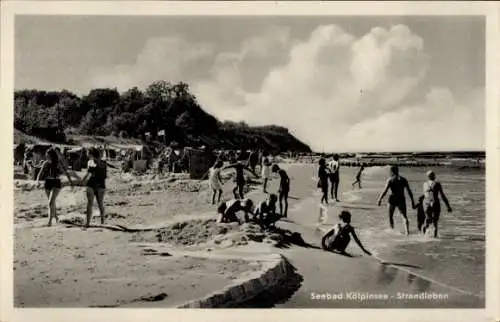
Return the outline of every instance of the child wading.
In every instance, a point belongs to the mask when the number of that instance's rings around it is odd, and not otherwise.
[[[347,211],[343,211],[339,214],[340,222],[335,225],[329,232],[324,235],[321,241],[322,249],[330,251],[336,251],[341,253],[345,253],[345,251],[350,242],[351,234],[354,240],[367,256],[372,254],[369,251],[365,249],[358,237],[353,226],[350,225],[351,219],[351,213]]]
[[[434,237],[438,237],[438,223],[441,210],[440,199],[440,195],[447,208],[448,212],[452,212],[452,209],[446,196],[443,191],[441,183],[435,180],[436,178],[435,174],[432,170],[427,172],[428,181],[424,182],[423,187],[424,193],[424,197],[423,204],[426,217],[425,223],[421,231],[425,234],[428,227],[432,224],[434,227]]]
[[[357,183],[360,190],[362,188],[361,184],[361,180],[362,174],[365,168],[364,164],[362,164],[356,175],[355,181],[352,184],[353,190],[355,186]]]
[[[415,206],[415,207],[417,211],[417,228],[419,232],[422,232],[422,229],[425,223],[426,217],[425,213],[424,204],[423,204],[425,196],[421,195],[418,200],[418,202]]]
[[[288,205],[288,197],[290,189],[290,180],[285,170],[281,169],[276,163],[272,168],[272,172],[274,173],[278,173],[278,174],[280,178],[280,182],[278,191],[279,199],[280,212],[281,216],[285,217],[286,218],[287,217]],[[283,203],[284,205],[284,210],[283,207]]]

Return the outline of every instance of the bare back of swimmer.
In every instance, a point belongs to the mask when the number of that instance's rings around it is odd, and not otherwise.
[[[408,182],[405,178],[399,175],[398,166],[391,166],[391,177],[388,179],[384,190],[380,196],[378,202],[379,207],[383,199],[389,190],[391,191],[391,195],[389,197],[389,219],[390,227],[394,229],[394,220],[393,218],[396,207],[404,218],[406,234],[409,235],[409,222],[407,216],[407,211],[405,194],[405,190],[407,191],[410,198],[412,204],[412,208],[415,208],[415,204],[413,195]]]

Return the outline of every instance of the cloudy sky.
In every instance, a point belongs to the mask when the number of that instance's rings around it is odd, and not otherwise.
[[[117,87],[121,92],[133,86],[143,88],[155,80],[184,81],[189,84],[205,110],[223,120],[243,120],[251,124],[276,124],[284,126],[317,151],[368,151],[484,149],[485,26],[483,17],[222,17],[17,16],[15,33],[15,89],[31,88],[51,90],[64,88],[82,94],[95,87]]]

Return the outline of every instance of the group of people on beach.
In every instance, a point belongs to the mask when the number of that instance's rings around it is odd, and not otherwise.
[[[277,174],[280,180],[277,194],[271,193],[266,200],[259,202],[256,206],[252,200],[244,196],[244,190],[247,183],[245,176],[245,170],[257,178],[259,178],[256,169],[259,159],[256,152],[251,152],[246,164],[240,161],[232,160],[229,165],[224,166],[222,160],[218,159],[208,172],[208,180],[210,189],[212,192],[212,204],[216,204],[216,198],[219,205],[216,212],[221,215],[220,222],[241,222],[236,215],[240,211],[244,211],[244,218],[247,222],[251,220],[259,223],[264,227],[268,227],[272,225],[281,218],[286,218],[288,211],[288,200],[290,188],[290,179],[286,171],[282,169],[276,164],[272,165],[267,152],[264,152],[260,161],[261,175],[263,182],[263,192],[267,194],[267,187],[268,183],[271,178],[271,172]],[[222,178],[221,171],[231,168],[234,169],[234,186],[232,190],[233,195],[233,199],[221,202],[224,184]],[[276,213],[276,204],[279,203],[279,214]],[[254,216],[250,219],[249,214]]]
[[[236,214],[242,210],[246,222],[252,221],[258,223],[263,228],[270,228],[279,220],[287,217],[290,186],[290,179],[286,171],[270,161],[268,153],[264,153],[260,161],[261,173],[263,180],[263,192],[269,194],[266,199],[256,204],[249,198],[245,198],[244,189],[247,183],[244,173],[246,171],[258,178],[255,159],[251,154],[247,163],[234,160],[227,166],[218,158],[208,172],[209,186],[213,193],[212,204],[220,203],[216,210],[220,217],[220,223],[241,222]],[[66,175],[71,186],[85,186],[87,199],[86,220],[84,227],[90,227],[93,204],[96,199],[100,212],[101,224],[104,224],[105,213],[104,202],[108,166],[115,167],[101,158],[101,152],[96,148],[90,149],[86,175],[81,179],[75,172],[70,173],[68,165],[59,148],[53,147],[46,151],[46,159],[43,163],[36,179],[35,186],[39,186],[40,182],[44,180],[44,188],[48,201],[48,226],[52,225],[52,220],[58,220],[56,201],[62,187],[60,176]],[[390,167],[390,176],[377,202],[379,207],[386,195],[390,192],[388,200],[389,206],[388,210],[390,227],[394,229],[394,214],[397,209],[404,219],[405,231],[409,235],[409,223],[406,204],[405,191],[407,192],[413,209],[417,210],[418,230],[425,234],[430,226],[434,226],[434,237],[438,236],[438,223],[441,211],[440,198],[444,201],[448,211],[453,211],[441,185],[433,171],[427,171],[427,179],[423,185],[423,193],[416,203],[407,179],[400,175],[398,167],[394,165]],[[364,247],[350,224],[352,215],[343,209],[339,215],[340,222],[324,235],[321,241],[322,247],[327,250],[345,252],[352,236],[355,241],[366,254],[371,255]],[[338,193],[340,164],[338,155],[334,155],[332,160],[327,164],[324,158],[319,159],[318,186],[322,191],[321,203],[328,204],[328,192],[335,201],[339,202]],[[221,202],[224,184],[222,178],[221,171],[234,168],[234,178],[233,199]],[[267,192],[268,182],[271,178],[271,172],[277,174],[280,180],[277,194]],[[355,182],[361,189],[361,175],[364,169],[363,164],[357,173]],[[279,202],[279,214],[276,208]]]
[[[440,199],[442,199],[447,208],[448,212],[452,212],[452,209],[442,187],[441,183],[437,181],[434,171],[427,171],[427,179],[423,185],[423,193],[419,198],[416,204],[413,194],[406,178],[402,177],[399,173],[399,168],[394,165],[390,167],[391,176],[387,181],[384,189],[378,200],[379,207],[383,199],[390,190],[391,193],[388,200],[389,204],[389,223],[391,228],[394,228],[394,213],[397,208],[399,213],[403,216],[406,234],[409,235],[409,223],[406,204],[405,191],[407,192],[412,204],[412,208],[417,210],[417,221],[419,231],[425,234],[430,225],[434,225],[434,237],[438,236],[438,223],[441,211],[441,206]]]
[[[380,196],[377,203],[380,206],[385,196],[390,190],[389,201],[389,223],[392,230],[394,227],[394,213],[397,208],[404,220],[406,234],[409,235],[409,222],[407,214],[405,191],[407,191],[412,204],[412,208],[417,210],[417,223],[418,229],[421,233],[425,234],[431,225],[434,227],[434,237],[438,237],[438,223],[441,211],[440,198],[442,198],[447,208],[448,212],[452,212],[452,209],[440,183],[436,179],[436,174],[432,171],[427,171],[427,179],[423,185],[423,193],[419,198],[416,204],[407,179],[399,175],[399,168],[394,165],[390,167],[390,176],[383,191]],[[322,237],[322,247],[326,250],[336,251],[343,253],[349,244],[351,234],[355,241],[366,254],[371,255],[371,253],[365,249],[355,232],[354,228],[350,225],[351,215],[348,211],[342,211],[339,215],[340,222]],[[359,170],[358,175],[362,170]]]
[[[416,204],[414,197],[407,179],[400,175],[398,166],[394,165],[390,167],[390,176],[386,183],[385,187],[378,199],[377,205],[380,206],[385,196],[390,192],[388,200],[389,206],[388,210],[390,227],[394,230],[394,215],[396,208],[404,219],[405,229],[406,235],[409,235],[409,223],[406,204],[405,191],[407,192],[411,200],[412,208],[417,210],[417,223],[418,229],[421,233],[425,234],[431,225],[434,227],[434,237],[438,237],[438,223],[441,211],[441,206],[440,199],[442,199],[447,208],[448,212],[452,212],[452,209],[442,187],[441,183],[437,181],[434,171],[427,171],[427,179],[423,185],[423,193],[419,198]],[[371,253],[365,249],[355,232],[354,228],[350,225],[351,215],[349,212],[344,210],[339,215],[340,222],[324,235],[322,239],[322,245],[323,249],[341,252],[345,252],[350,240],[351,235],[359,246],[366,254],[371,255]],[[324,180],[327,172],[325,168],[325,161],[322,157],[319,162],[318,176],[320,177],[318,187],[321,188],[323,194],[320,202],[327,201],[326,189]],[[357,174],[356,181],[360,181],[360,175],[364,168],[363,164]]]
[[[63,174],[66,175],[71,186],[85,186],[87,203],[86,212],[86,220],[85,227],[89,227],[92,216],[92,212],[94,201],[96,199],[100,212],[101,224],[104,224],[105,213],[104,206],[104,197],[106,188],[107,166],[115,167],[102,159],[100,150],[96,148],[91,148],[89,152],[89,159],[87,165],[87,172],[82,179],[74,172],[70,173],[66,160],[58,147],[52,147],[46,151],[46,160],[43,162],[38,174],[34,186],[38,187],[43,179],[44,183],[44,188],[48,201],[48,226],[52,225],[54,219],[57,223],[59,219],[57,212],[56,200],[62,188],[62,183],[60,178]]]

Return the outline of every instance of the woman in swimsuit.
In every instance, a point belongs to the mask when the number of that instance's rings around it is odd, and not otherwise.
[[[319,178],[318,184],[318,188],[320,188],[322,192],[321,205],[324,201],[327,205],[328,203],[328,179],[330,176],[326,166],[326,162],[324,158],[319,159],[318,179]]]
[[[426,218],[423,226],[422,231],[425,235],[427,228],[432,224],[434,227],[434,237],[436,238],[438,235],[438,223],[441,211],[440,195],[447,208],[448,212],[452,212],[452,209],[446,196],[443,191],[442,186],[440,182],[436,181],[436,177],[434,171],[428,171],[427,173],[428,181],[424,182],[423,187],[424,195],[423,202],[423,206]]]
[[[57,207],[56,204],[56,199],[62,187],[62,184],[60,179],[60,175],[64,173],[67,177],[72,187],[73,185],[72,180],[68,172],[62,165],[55,150],[52,148],[46,151],[46,161],[42,165],[36,181],[35,185],[38,186],[41,178],[45,176],[45,181],[44,186],[46,195],[48,199],[48,213],[49,217],[48,226],[51,226],[53,218],[58,222],[58,216],[56,212]]]
[[[399,175],[399,171],[397,166],[391,166],[390,170],[391,172],[391,177],[387,181],[385,188],[383,192],[380,196],[378,200],[378,205],[380,206],[383,199],[389,190],[391,190],[391,194],[389,197],[389,219],[390,227],[394,230],[394,220],[393,218],[396,207],[404,218],[406,235],[409,235],[409,223],[407,215],[406,201],[405,196],[405,190],[407,191],[412,203],[412,208],[415,208],[415,204],[413,196],[408,181],[403,177]]]
[[[85,183],[86,187],[87,204],[86,219],[86,228],[90,227],[94,197],[97,201],[100,212],[101,220],[101,224],[104,224],[104,218],[105,214],[104,209],[104,196],[106,187],[105,183],[107,176],[107,162],[100,158],[100,151],[93,147],[89,152],[88,171],[82,181]]]

